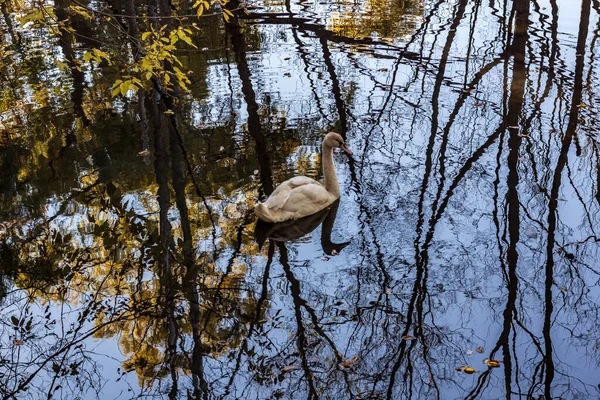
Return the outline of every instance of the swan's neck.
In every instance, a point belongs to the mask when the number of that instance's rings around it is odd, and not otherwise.
[[[337,177],[333,160],[332,148],[323,144],[322,149],[322,163],[324,179],[324,185],[326,190],[334,196],[339,197],[340,195],[340,191]]]

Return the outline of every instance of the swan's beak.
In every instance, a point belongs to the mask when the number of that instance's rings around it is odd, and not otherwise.
[[[343,151],[349,155],[353,155],[353,152],[349,149],[347,148],[345,144],[341,144],[340,147]]]

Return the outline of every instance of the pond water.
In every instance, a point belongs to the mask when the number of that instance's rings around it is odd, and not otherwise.
[[[599,76],[600,3],[595,0],[478,1],[458,0],[263,0],[225,20],[217,5],[197,19],[176,19],[174,25],[199,24],[190,37],[195,47],[179,43],[176,52],[190,84],[174,98],[149,85],[111,98],[112,83],[122,78],[122,64],[136,58],[123,30],[128,1],[36,2],[9,0],[1,4],[0,89],[0,393],[5,398],[123,399],[144,398],[253,399],[489,399],[504,398],[587,399],[600,397],[600,236],[600,133],[596,119]],[[328,131],[340,132],[355,155],[334,155],[341,192],[340,201],[320,215],[270,234],[257,225],[253,208],[285,180],[299,174],[321,180],[321,140]],[[85,55],[92,47],[110,54],[113,61],[90,62]],[[194,13],[192,1],[170,4],[177,16]],[[142,17],[147,2],[134,4]]]

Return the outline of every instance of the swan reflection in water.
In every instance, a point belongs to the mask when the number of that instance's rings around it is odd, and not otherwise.
[[[335,243],[331,241],[331,234],[339,205],[339,198],[328,207],[318,212],[296,220],[292,220],[276,223],[265,222],[259,219],[255,228],[255,239],[261,249],[265,241],[269,239],[279,242],[285,242],[294,240],[306,235],[316,229],[322,222],[321,243],[324,252],[328,255],[337,255],[351,242]]]

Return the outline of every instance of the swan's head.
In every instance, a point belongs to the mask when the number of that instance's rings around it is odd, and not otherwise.
[[[326,146],[332,148],[339,148],[341,149],[349,155],[350,155],[354,154],[346,147],[343,137],[339,134],[335,132],[329,132],[325,137],[323,143]]]

